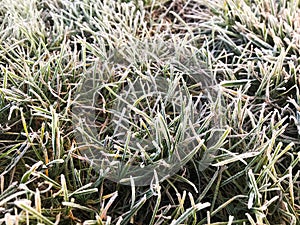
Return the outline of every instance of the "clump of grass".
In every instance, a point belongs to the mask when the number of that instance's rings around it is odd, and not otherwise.
[[[231,0],[203,1],[87,1],[0,1],[0,81],[0,224],[208,224],[299,224],[300,194],[299,172],[300,146],[299,138],[300,98],[299,62],[298,1],[235,1]],[[108,145],[112,143],[108,136],[117,136],[113,109],[120,99],[121,93],[140,78],[154,75],[170,79],[170,89],[178,77],[192,104],[201,100],[204,106],[196,121],[202,126],[195,132],[201,146],[194,148],[175,174],[160,182],[159,171],[153,171],[152,184],[142,187],[131,176],[125,185],[109,180],[92,166],[80,149],[80,145],[74,129],[74,107],[84,103],[78,94],[86,81],[98,93],[92,117],[98,143]],[[160,108],[162,125],[166,124],[161,135],[171,139],[182,136],[174,131],[175,125],[182,126],[189,116],[183,109],[179,117],[172,115],[172,107]],[[127,146],[131,150],[126,152],[124,143],[119,144],[119,148],[110,153],[123,155],[126,160],[134,158],[137,163],[161,160],[166,155],[150,152],[136,156],[132,151],[137,146]],[[139,131],[150,131],[145,122],[155,107],[155,102],[148,99],[142,104],[128,104],[137,112],[145,118],[134,124],[133,117],[127,119]],[[222,91],[213,97],[214,103],[199,97],[207,95],[207,87],[216,85]],[[210,110],[222,109],[222,127],[214,132],[215,118]],[[214,149],[212,161],[203,168],[204,153]],[[158,146],[170,151],[170,142],[159,141]],[[217,132],[221,133],[214,146],[209,144]]]

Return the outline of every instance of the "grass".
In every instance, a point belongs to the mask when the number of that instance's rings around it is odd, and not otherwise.
[[[0,224],[161,224],[205,224],[300,225],[300,181],[299,177],[300,143],[300,85],[299,24],[300,2],[296,0],[247,0],[118,1],[26,0],[14,1],[0,0]]]

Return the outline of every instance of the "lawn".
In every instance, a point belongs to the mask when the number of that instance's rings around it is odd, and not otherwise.
[[[20,224],[147,225],[235,225],[300,225],[300,0],[134,0],[120,1],[102,0],[0,0],[0,224]]]

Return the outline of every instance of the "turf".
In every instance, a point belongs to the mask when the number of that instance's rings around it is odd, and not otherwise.
[[[0,224],[119,224],[148,224],[152,225],[205,224],[300,225],[300,74],[300,0],[175,0],[140,1],[58,0],[0,0]]]

